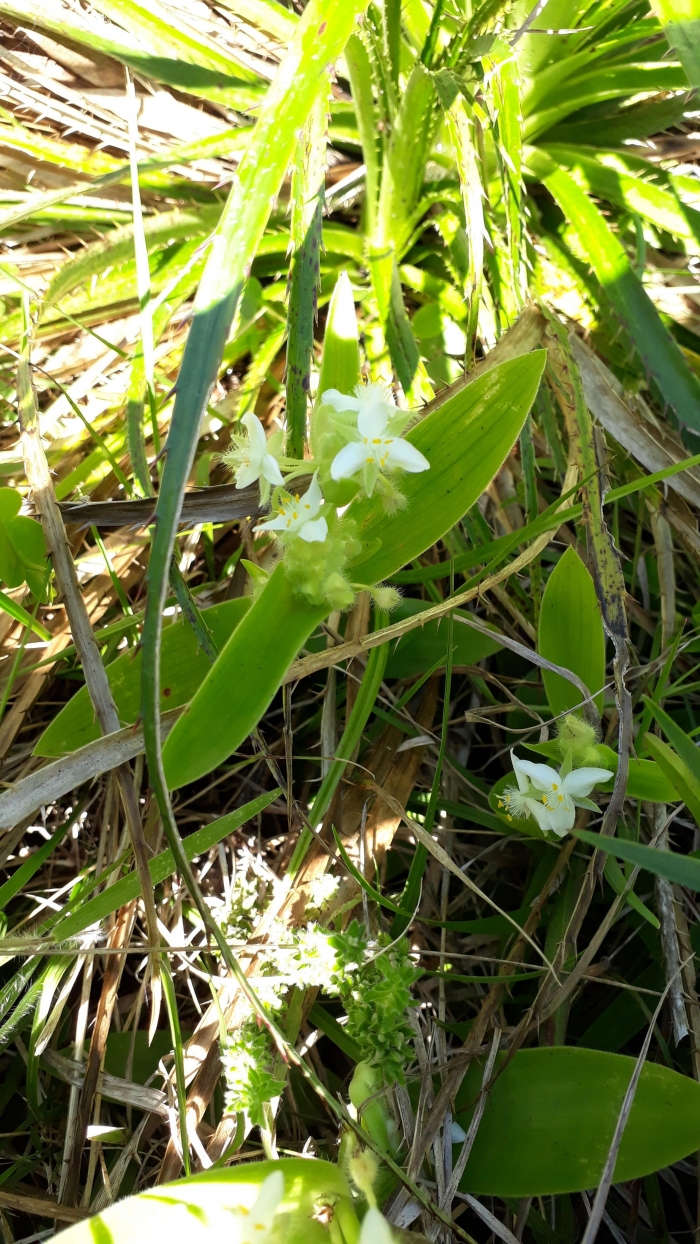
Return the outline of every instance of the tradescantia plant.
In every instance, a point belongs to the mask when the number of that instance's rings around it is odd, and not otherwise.
[[[1,391],[5,411],[0,462],[1,679],[0,1062],[7,1162],[2,1232],[34,1239],[49,1219],[69,1223],[66,1243],[158,1236],[282,1244],[373,1244],[500,1237],[563,1244],[607,1230],[623,1239],[681,1238],[697,1200],[691,1156],[699,1150],[700,1017],[692,958],[700,946],[698,626],[700,378],[697,5],[639,0],[207,0],[186,6],[159,0],[0,0],[6,47],[0,79]]]

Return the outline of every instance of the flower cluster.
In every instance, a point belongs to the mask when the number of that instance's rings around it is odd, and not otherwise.
[[[265,1122],[265,1106],[283,1092],[285,1081],[275,1077],[275,1051],[266,1028],[260,1025],[256,1018],[251,1017],[245,1021],[237,1031],[228,1038],[222,1052],[226,1086],[225,1107],[228,1113],[246,1112],[252,1126],[263,1126]]]
[[[282,543],[289,578],[312,603],[326,603],[332,608],[344,608],[352,603],[355,589],[345,575],[347,565],[361,551],[351,519],[341,521],[337,511],[360,492],[369,497],[378,494],[389,513],[405,503],[393,477],[400,471],[418,473],[429,469],[430,463],[402,434],[411,414],[398,409],[389,390],[381,384],[357,385],[354,397],[331,388],[320,395],[311,428],[312,462],[284,457],[282,429],[268,438],[257,416],[248,412],[241,421],[245,433],[232,436],[233,448],[221,458],[232,470],[239,490],[259,482],[262,505],[271,500],[271,516],[256,527],[257,534],[270,533]],[[289,487],[294,479],[306,474],[313,470],[311,483],[303,494]]]
[[[519,759],[511,749],[511,757],[518,787],[507,787],[498,803],[509,817],[524,818],[531,815],[543,832],[552,832],[561,837],[573,828],[577,806],[598,812],[598,806],[587,798],[595,786],[610,779],[614,774],[609,770],[593,767],[572,768],[571,752],[567,753],[561,768],[557,770],[548,765]]]
[[[267,972],[256,977],[255,990],[264,1007],[271,1012],[279,1010],[290,988],[322,988],[327,995],[339,998],[348,1015],[346,1031],[361,1048],[363,1061],[379,1069],[387,1083],[403,1082],[405,1065],[412,1051],[412,1031],[405,1018],[417,972],[405,940],[392,945],[384,934],[371,944],[363,927],[354,920],[344,932],[330,933],[313,922],[298,930],[279,929],[279,943],[267,966]],[[266,1029],[253,1014],[225,1041],[222,1053],[226,1082],[226,1108],[228,1112],[246,1111],[252,1124],[262,1125],[265,1105],[281,1093],[284,1083],[275,1077],[276,1052]]]
[[[411,1002],[411,989],[419,974],[408,952],[408,944],[404,939],[392,945],[387,935],[380,934],[375,946],[370,948],[357,921],[353,921],[345,932],[332,935],[330,939],[338,956],[338,969],[326,991],[337,993],[348,1015],[347,1031],[361,1048],[363,1061],[381,1069],[387,1083],[404,1082],[404,1069],[413,1049],[411,1028],[406,1019],[406,1010]]]

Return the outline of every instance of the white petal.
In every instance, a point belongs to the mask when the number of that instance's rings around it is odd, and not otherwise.
[[[524,801],[531,815],[536,821],[543,832],[548,832],[551,828],[551,823],[550,814],[546,806],[539,801],[529,798]]]
[[[365,447],[360,442],[351,442],[338,452],[331,465],[331,476],[335,481],[346,478],[351,478],[364,464],[367,456]]]
[[[339,412],[348,411],[359,412],[361,406],[361,402],[359,398],[343,394],[336,389],[331,389],[325,391],[320,398],[320,403],[324,405],[329,405]]]
[[[394,1244],[394,1238],[388,1223],[378,1209],[370,1208],[363,1219],[359,1240],[359,1244]]]
[[[451,1140],[453,1144],[458,1144],[466,1140],[466,1133],[462,1127],[457,1123],[453,1121],[451,1127]]]
[[[286,530],[287,528],[287,519],[281,515],[275,518],[257,526],[255,529],[255,533],[267,531]]]
[[[559,774],[556,770],[547,765],[519,759],[513,756],[513,763],[516,775],[521,772],[529,777],[536,788],[547,792],[551,791],[554,785],[560,786],[563,784]]]
[[[388,458],[389,465],[399,467],[411,473],[417,473],[430,469],[430,464],[423,454],[407,441],[400,438],[394,438],[389,449]]]
[[[242,489],[251,485],[259,479],[260,475],[260,465],[259,461],[252,461],[236,469],[235,477],[237,489]]]
[[[552,830],[560,836],[562,836],[573,828],[575,817],[575,808],[562,803],[557,806],[550,809],[549,817]]]
[[[513,749],[510,750],[511,760],[520,792],[525,792],[529,787],[529,781],[520,768],[521,763],[515,755]]]
[[[258,417],[253,412],[249,412],[242,418],[241,422],[248,433],[252,451],[254,455],[260,456],[266,452],[267,437],[264,429]]]
[[[282,485],[284,481],[277,460],[270,454],[265,454],[262,460],[261,467],[261,472],[265,479],[274,484]]]
[[[605,782],[614,776],[612,772],[601,768],[583,767],[572,771],[563,779],[562,786],[566,793],[575,797],[579,796],[584,797],[588,795],[595,786]]]
[[[308,543],[317,542],[324,542],[328,533],[328,526],[325,517],[305,522],[299,529],[298,533],[301,539]]]
[[[371,438],[383,436],[393,407],[387,403],[385,391],[378,385],[370,385],[364,392],[358,418],[358,430],[363,437]]]
[[[313,476],[311,483],[307,491],[301,499],[304,505],[310,507],[309,517],[313,517],[318,511],[323,503],[323,497],[320,485],[318,479],[318,471]]]

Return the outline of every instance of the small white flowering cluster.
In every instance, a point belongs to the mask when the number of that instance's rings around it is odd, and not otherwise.
[[[303,594],[313,601],[326,601],[336,609],[351,604],[355,591],[344,576],[345,564],[360,551],[351,521],[340,526],[337,505],[343,506],[359,492],[371,498],[377,492],[389,513],[405,503],[392,477],[399,471],[418,473],[428,470],[431,464],[402,434],[412,414],[398,409],[388,388],[380,384],[357,385],[354,397],[330,388],[321,395],[312,421],[311,440],[315,458],[308,462],[285,457],[282,448],[283,431],[277,431],[268,439],[258,418],[250,412],[241,419],[246,434],[233,436],[233,447],[222,459],[233,471],[238,489],[259,483],[262,503],[267,504],[272,490],[271,517],[256,527],[256,533],[270,533],[280,540],[285,550],[288,572]],[[313,470],[312,482],[302,495],[287,489],[292,480]],[[391,603],[384,588],[385,606]]]
[[[332,933],[313,922],[298,930],[289,930],[280,925],[270,931],[273,944],[276,933],[279,941],[265,973],[255,977],[255,990],[262,1005],[272,1013],[280,1010],[290,989],[322,988],[327,995],[339,998],[348,1014],[347,1031],[360,1046],[365,1060],[381,1068],[388,1082],[403,1080],[403,1068],[412,1051],[411,1029],[404,1018],[416,972],[405,942],[390,947],[382,934],[377,943],[369,943],[364,929],[354,920],[344,932]],[[248,1020],[224,1043],[222,1054],[226,1080],[226,1108],[228,1112],[246,1111],[252,1124],[262,1124],[265,1104],[281,1093],[284,1083],[275,1077],[275,1053],[266,1030],[251,1010]]]

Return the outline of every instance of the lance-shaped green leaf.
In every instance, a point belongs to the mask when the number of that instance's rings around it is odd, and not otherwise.
[[[129,35],[118,27],[87,11],[71,11],[67,7],[29,0],[0,0],[0,11],[18,23],[29,23],[38,30],[63,40],[68,40],[115,59],[145,77],[202,97],[218,100],[232,108],[245,109],[259,103],[264,87],[251,72],[220,53],[194,60],[194,50],[191,44],[188,55],[182,55],[183,49],[174,36],[155,53],[143,37],[143,26],[139,37]]]
[[[663,25],[669,42],[677,52],[690,83],[700,89],[700,0],[654,0],[653,7]]]
[[[490,1087],[484,1112],[460,1188],[474,1194],[516,1197],[556,1194],[595,1188],[600,1180],[622,1104],[635,1067],[635,1058],[571,1046],[518,1051],[508,1063],[505,1053],[497,1058],[502,1070]],[[647,1063],[643,1068],[616,1161],[614,1180],[617,1184],[639,1178],[675,1162],[700,1147],[700,1084],[661,1065]],[[466,1128],[481,1086],[484,1065],[472,1063],[457,1095],[456,1119]]]
[[[307,436],[307,416],[320,269],[320,258],[326,158],[327,100],[320,92],[299,141],[292,181],[290,242],[292,247],[287,325],[288,331],[286,370],[286,453],[293,458],[303,459]]]
[[[497,366],[429,414],[406,437],[431,462],[430,470],[401,479],[407,505],[400,513],[389,519],[377,498],[356,500],[349,507],[345,521],[354,523],[365,550],[349,573],[357,585],[371,585],[386,578],[440,539],[478,498],[513,446],[536,394],[545,361],[543,350]],[[167,783],[172,789],[194,780],[220,764],[243,742],[268,707],[290,664],[329,608],[307,604],[295,591],[282,564],[275,569],[270,580],[226,645],[190,705],[172,731],[162,751]]]
[[[143,717],[149,764],[158,766],[159,734],[159,652],[161,621],[171,557],[183,495],[198,438],[200,422],[219,369],[226,339],[253,259],[297,142],[299,127],[305,123],[326,80],[328,67],[342,50],[367,0],[310,0],[289,49],[268,92],[249,145],[237,171],[233,187],[213,242],[195,301],[194,313],[177,384],[177,394],[168,438],[166,463],[158,503],[148,575],[149,590],[144,629]]]
[[[211,666],[209,659],[198,645],[195,634],[187,621],[181,620],[166,627],[163,633],[161,647],[161,711],[176,708],[186,703],[193,697]],[[81,687],[53,719],[36,744],[35,755],[48,757],[61,756],[101,737],[86,687]],[[133,724],[138,720],[140,708],[142,652],[138,649],[126,651],[107,666],[107,674],[120,722],[123,726]],[[218,649],[222,648],[249,608],[252,600],[248,597],[242,597],[216,605],[204,611],[202,615]]]
[[[634,173],[627,172],[621,160],[618,167],[614,166],[615,157],[609,152],[598,152],[592,147],[589,152],[570,146],[547,143],[540,148],[560,165],[568,168],[577,184],[584,190],[598,198],[602,198],[642,217],[658,227],[686,240],[700,243],[700,211],[682,201],[674,190],[654,183],[649,178],[659,176],[658,170],[646,161],[638,161]],[[536,163],[538,155],[532,154]]]
[[[567,548],[550,575],[542,601],[538,635],[538,651],[551,662],[572,670],[593,693],[598,710],[602,712],[603,702],[602,688],[605,680],[605,636],[595,586],[589,572],[573,548]],[[543,675],[549,705],[554,715],[569,711],[579,704],[580,696],[575,687],[560,676],[544,668]]]
[[[674,789],[675,798],[683,801],[699,826],[700,824],[700,785],[691,770],[669,745],[654,735],[646,735],[645,740],[645,748],[651,755]]]
[[[411,217],[419,197],[435,121],[435,104],[436,92],[433,77],[422,64],[416,63],[412,69],[402,99],[383,166],[377,218],[377,232],[370,242],[378,248],[392,247],[400,258],[411,229]]]
[[[473,134],[473,119],[455,77],[445,70],[441,70],[435,76],[436,85],[452,146],[460,182],[468,243],[468,253],[465,292],[468,307],[466,359],[472,358],[476,337],[483,273],[485,229],[482,186]]]
[[[599,210],[564,169],[559,168],[545,176],[545,184],[576,231],[593,270],[610,302],[632,340],[648,375],[660,392],[662,401],[671,408],[679,424],[700,431],[700,382],[693,372],[677,344],[665,327],[641,282],[632,269],[627,253],[618,238],[613,234]]]
[[[664,877],[693,891],[700,891],[700,860],[674,852],[654,848],[644,844],[596,834],[590,831],[574,830],[574,835],[599,850],[604,851],[656,875]]]
[[[531,141],[538,136],[556,125],[569,115],[585,107],[626,96],[652,95],[664,91],[682,90],[688,85],[685,72],[680,66],[661,61],[657,63],[627,64],[602,68],[576,78],[551,92],[541,102],[538,111],[527,117],[524,128],[525,137]]]

